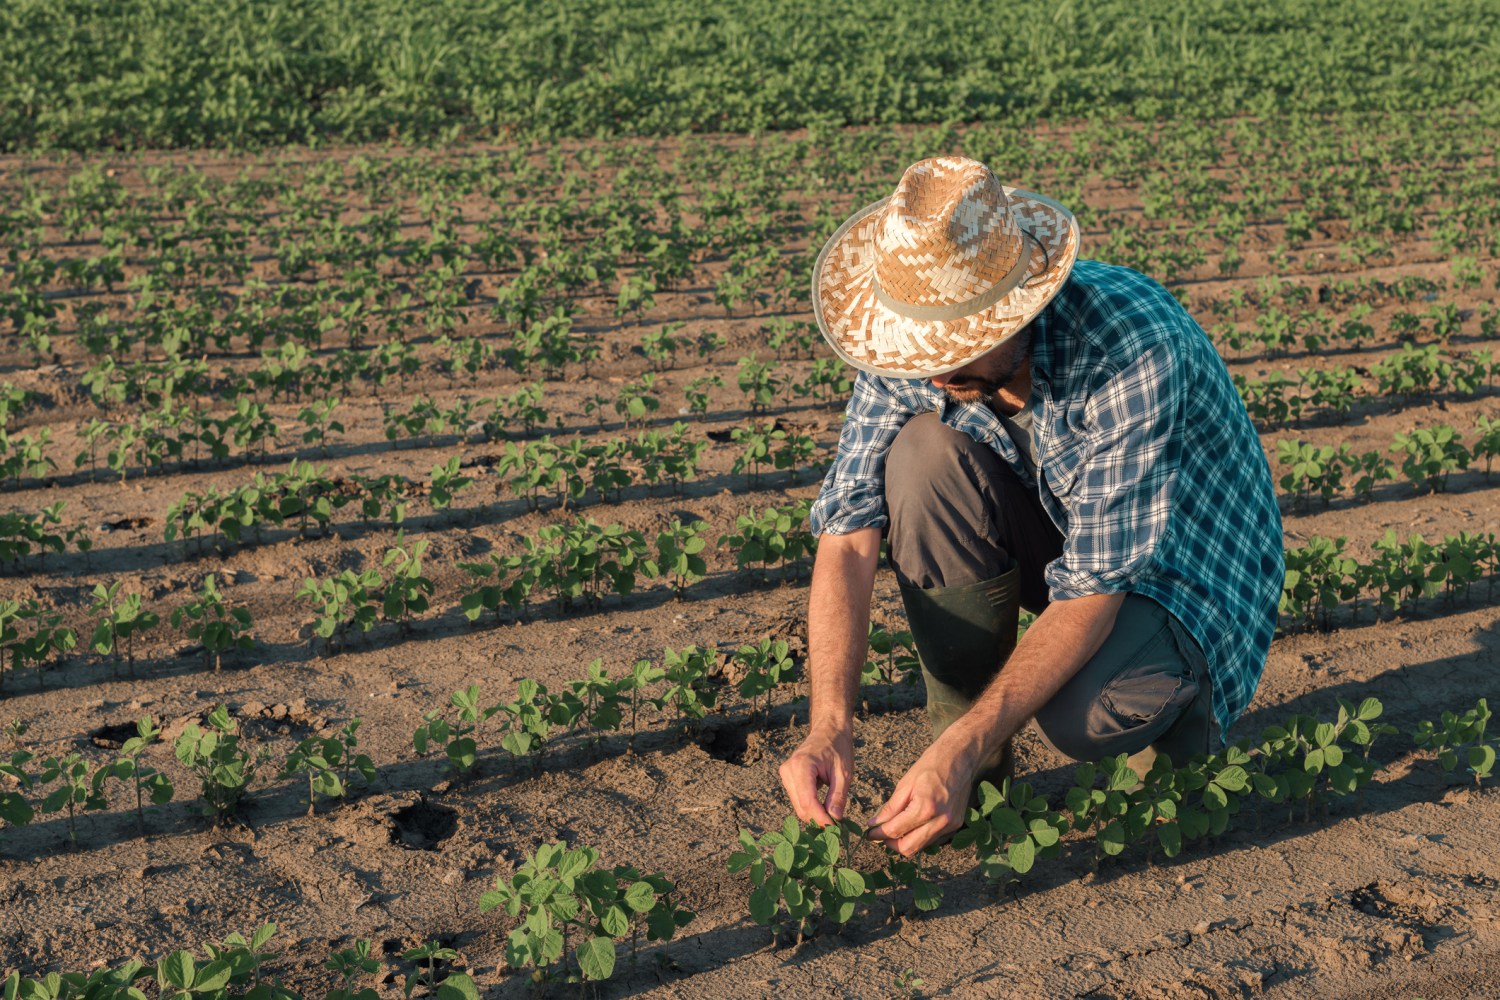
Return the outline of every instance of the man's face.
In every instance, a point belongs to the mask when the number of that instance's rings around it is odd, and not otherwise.
[[[1011,383],[1024,365],[1029,363],[1030,330],[1024,330],[962,368],[928,379],[933,385],[943,390],[952,402],[965,404],[994,398],[999,389]]]

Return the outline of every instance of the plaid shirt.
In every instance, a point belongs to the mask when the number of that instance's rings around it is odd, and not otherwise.
[[[955,404],[926,380],[858,374],[840,438],[837,457],[811,510],[811,530],[838,534],[887,523],[883,484],[885,455],[903,423],[920,412],[937,411],[942,422],[993,448],[1026,484],[1036,485],[1043,507],[1065,537],[1063,554],[1044,570],[1052,600],[1133,591],[1157,600],[1180,620],[1203,650],[1211,674],[1213,711],[1223,734],[1247,706],[1258,684],[1275,626],[1284,575],[1281,520],[1264,451],[1221,358],[1197,323],[1158,282],[1127,268],[1080,259],[1064,287],[1032,322],[1033,443],[1041,464],[1034,477],[998,418],[984,403]]]

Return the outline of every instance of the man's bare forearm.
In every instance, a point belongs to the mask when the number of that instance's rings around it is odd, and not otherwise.
[[[811,585],[808,614],[810,727],[846,733],[850,728],[867,645],[870,603],[881,540],[880,528],[864,528],[842,535],[824,534],[819,541]]]
[[[1124,594],[1085,596],[1051,603],[1028,630],[1004,666],[972,706],[942,737],[952,741],[952,749],[975,761],[984,760],[1025,725],[1098,650],[1111,631]]]

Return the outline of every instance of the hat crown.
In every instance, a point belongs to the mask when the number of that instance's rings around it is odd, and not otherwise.
[[[901,302],[922,306],[955,304],[982,294],[1008,275],[1025,254],[1022,235],[1003,187],[985,164],[963,157],[942,157],[923,160],[907,168],[887,204],[876,241],[875,277],[884,293]]]

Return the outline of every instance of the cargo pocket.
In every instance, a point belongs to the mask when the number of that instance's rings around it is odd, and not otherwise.
[[[1182,662],[1168,629],[1164,627],[1147,645],[1139,662],[1114,677],[1100,692],[1100,704],[1114,719],[1117,732],[1136,730],[1163,718],[1174,719],[1198,696],[1199,687],[1189,665]]]

